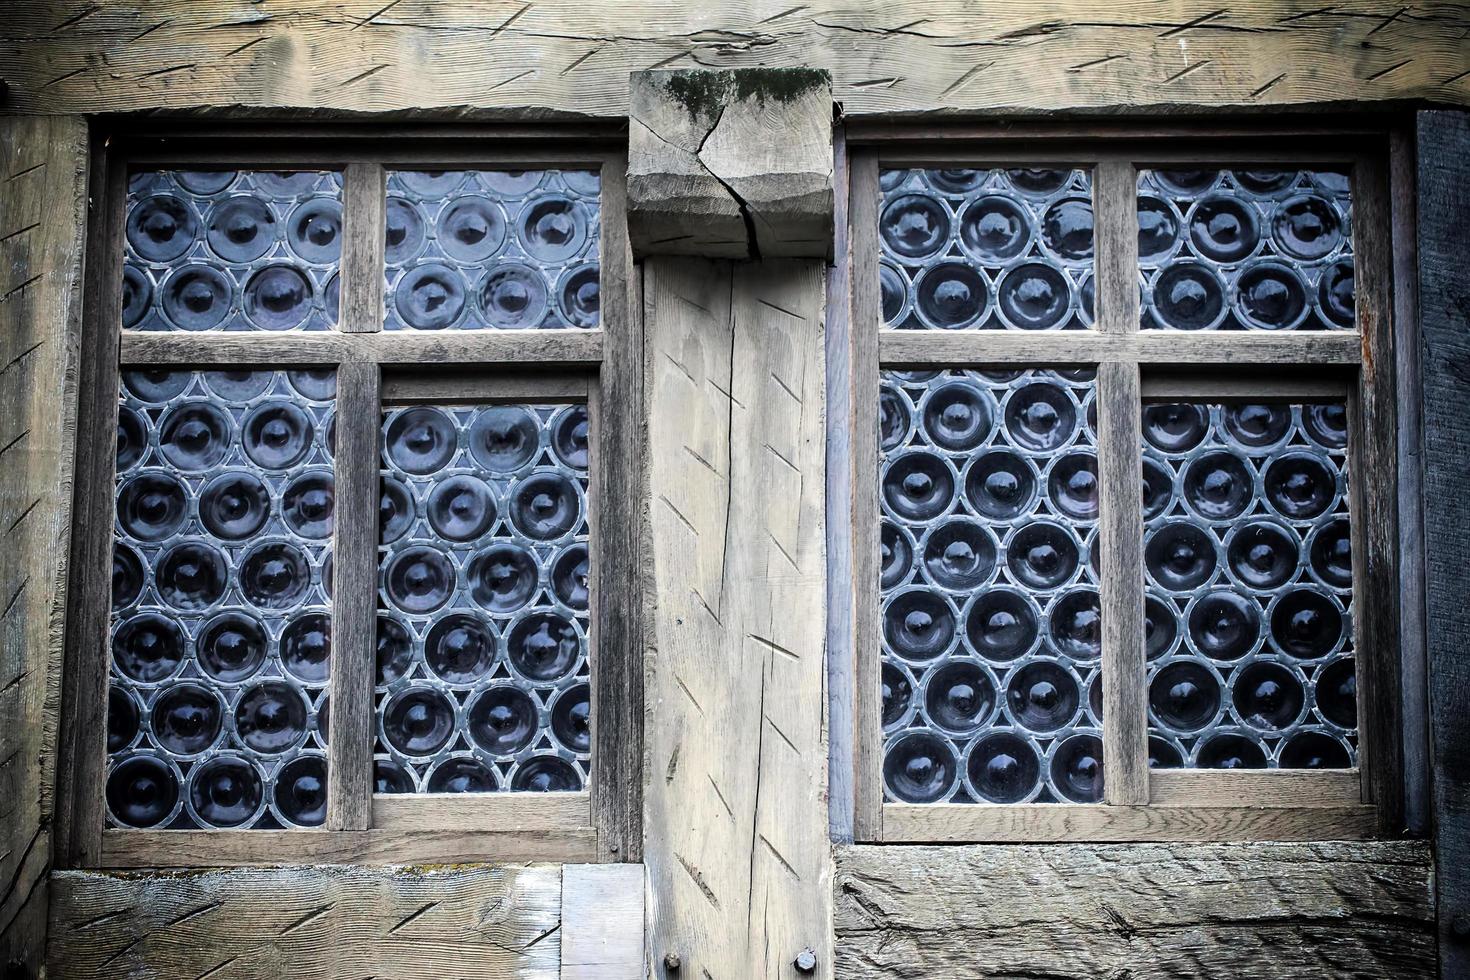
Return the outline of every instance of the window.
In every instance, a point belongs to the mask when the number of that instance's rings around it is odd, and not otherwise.
[[[850,175],[856,723],[854,790],[856,838],[873,841],[1251,839],[1367,836],[1391,826],[1399,802],[1396,626],[1395,431],[1384,165],[1380,148],[1324,141],[1309,145],[1119,140],[1112,143],[946,148],[893,141],[852,153]]]
[[[636,333],[630,329],[622,157],[593,138],[563,145],[468,137],[420,153],[353,138],[328,147],[310,140],[220,151],[184,134],[171,140],[118,139],[106,153],[93,226],[88,364],[96,386],[81,415],[88,455],[78,477],[77,594],[69,697],[85,731],[66,765],[77,863],[110,867],[385,859],[636,859],[639,745],[636,643],[630,605],[633,454],[605,450],[637,439]]]

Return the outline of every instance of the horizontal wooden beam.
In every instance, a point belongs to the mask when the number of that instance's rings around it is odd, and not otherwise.
[[[1447,3],[1408,8],[1393,0],[1334,5],[1312,0],[1261,0],[1224,9],[1212,0],[1182,0],[1164,5],[1136,0],[1100,8],[1087,0],[1009,3],[951,0],[899,8],[825,0],[803,5],[777,0],[730,4],[487,4],[461,0],[279,0],[265,8],[248,0],[15,0],[0,31],[8,112],[79,113],[215,108],[430,112],[444,118],[544,118],[548,113],[618,118],[627,114],[629,73],[661,67],[817,67],[831,70],[834,96],[849,117],[915,112],[1041,114],[1060,110],[1150,112],[1179,107],[1273,108],[1323,102],[1343,106],[1421,100],[1470,103],[1465,10]]]
[[[442,332],[399,331],[376,333],[347,333],[332,331],[281,333],[259,332],[174,332],[122,331],[121,364],[199,364],[203,365],[296,364],[332,364],[347,361],[360,361],[390,365],[426,365],[466,367],[478,364],[585,364],[601,362],[604,336],[600,330],[473,330]]]
[[[1179,842],[1361,839],[1376,833],[1376,809],[1360,804],[1311,806],[1177,805],[1095,805],[1039,804],[995,805],[955,804],[919,805],[885,804],[883,808],[883,841],[889,843],[921,842],[936,843],[992,842],[997,843],[1181,841]]]
[[[1293,977],[1333,980],[1364,976],[1427,979],[1435,972],[1429,848],[1422,842],[920,847],[838,847],[835,882],[836,978],[882,980],[916,977],[1226,977],[1242,980]]]
[[[385,831],[431,831],[452,828],[459,831],[568,831],[580,834],[591,830],[590,797],[586,792],[536,794],[514,793],[484,793],[375,794],[372,798],[372,826]]]
[[[597,843],[595,830],[512,831],[456,830],[373,830],[361,831],[165,831],[107,830],[103,832],[101,867],[108,868],[190,868],[232,866],[278,866],[288,864],[353,864],[376,865],[411,863],[443,864],[496,861],[586,862],[596,860]]]
[[[1362,359],[1362,337],[1354,331],[1280,333],[1234,332],[1183,333],[1176,331],[1147,331],[1111,334],[1094,331],[994,331],[882,330],[879,334],[879,354],[883,365],[946,366],[957,364],[1082,364],[1109,361],[1135,361],[1151,365],[1195,366],[1212,365],[1357,365]]]

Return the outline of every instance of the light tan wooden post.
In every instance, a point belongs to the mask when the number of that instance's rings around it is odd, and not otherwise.
[[[824,292],[831,226],[830,87],[820,71],[641,73],[634,76],[630,148],[630,230],[647,257],[643,265],[653,608],[647,674],[648,783],[645,794],[645,855],[649,885],[647,948],[654,977],[790,977],[831,975],[831,860],[827,828],[824,493]]]

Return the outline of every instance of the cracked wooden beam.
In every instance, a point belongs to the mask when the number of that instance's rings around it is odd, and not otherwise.
[[[805,68],[722,70],[635,71],[630,79],[628,213],[630,234],[635,253],[728,258],[829,257],[832,239],[831,83],[826,71]]]

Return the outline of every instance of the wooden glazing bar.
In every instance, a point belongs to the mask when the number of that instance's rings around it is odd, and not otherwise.
[[[1246,803],[1270,806],[1315,806],[1355,804],[1361,802],[1361,777],[1358,769],[1326,770],[1264,769],[1260,770],[1204,770],[1171,769],[1152,771],[1149,775],[1151,802],[1158,805],[1230,806]]]
[[[1156,330],[1125,334],[1106,334],[1099,331],[903,330],[878,330],[879,354],[885,366],[1035,365],[1088,364],[1111,360],[1180,366],[1203,365],[1252,367],[1277,364],[1309,370],[1315,367],[1358,364],[1363,358],[1362,339],[1356,331],[1326,331],[1283,334],[1254,331],[1194,333]]]
[[[532,831],[549,833],[554,831],[585,832],[592,829],[589,793],[560,793],[490,792],[486,793],[427,793],[375,794],[370,797],[373,829],[385,831],[420,831],[509,832]]]
[[[1375,807],[1355,803],[1313,806],[1085,805],[1043,804],[989,805],[961,804],[916,805],[887,803],[883,809],[885,843],[919,842],[936,843],[975,842],[1010,843],[1162,841],[1243,841],[1360,839],[1374,836],[1377,824]]]
[[[437,404],[464,402],[479,404],[587,400],[595,378],[585,372],[517,370],[512,375],[502,371],[464,371],[414,370],[393,372],[382,379],[382,398],[384,405],[400,405],[420,403]]]
[[[1205,373],[1188,373],[1149,369],[1144,371],[1142,379],[1142,396],[1145,401],[1180,400],[1237,401],[1244,399],[1282,399],[1300,402],[1341,401],[1351,393],[1356,380],[1345,371],[1340,378],[1325,374],[1319,376],[1303,375],[1295,371],[1271,372],[1228,373],[1216,370]]]
[[[856,841],[883,840],[881,767],[882,751],[880,670],[882,629],[879,602],[879,563],[878,446],[877,423],[880,359],[877,328],[881,320],[878,229],[879,165],[875,154],[865,153],[851,156],[849,209],[851,374],[851,439],[852,587],[855,591],[852,655],[854,735],[854,794],[853,833]]]
[[[383,322],[386,182],[384,167],[375,163],[354,163],[347,166],[345,174],[341,266],[342,283],[339,330],[348,333],[371,333],[381,331]]]
[[[121,358],[124,365],[169,364],[231,365],[329,365],[353,360],[398,365],[451,365],[459,366],[520,364],[592,364],[602,361],[604,341],[603,331],[572,329],[542,330],[491,330],[435,332],[391,331],[369,334],[354,334],[332,331],[279,333],[222,331],[180,332],[122,331]]]
[[[378,562],[380,371],[374,363],[349,362],[339,366],[337,376],[333,565],[332,650],[330,684],[331,726],[328,738],[328,790],[326,828],[330,830],[366,830],[372,823],[371,793],[373,777],[374,707]]]

